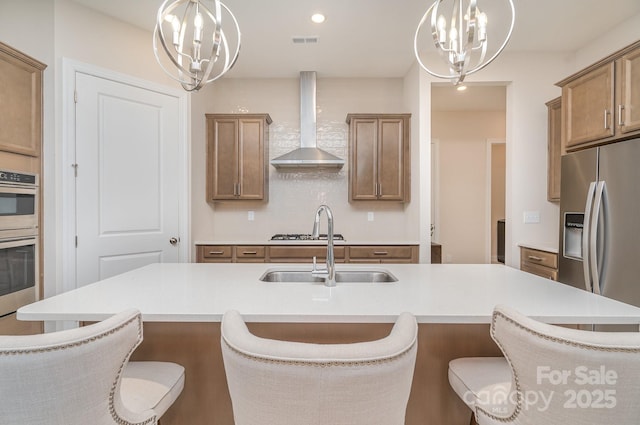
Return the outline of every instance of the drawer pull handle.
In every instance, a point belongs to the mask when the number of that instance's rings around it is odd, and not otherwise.
[[[257,253],[257,251],[245,251],[240,254],[244,255],[256,255]]]
[[[224,251],[209,251],[209,255],[220,255],[224,254]]]
[[[543,258],[537,256],[530,255],[527,257],[531,260],[538,261],[543,261]]]
[[[388,255],[388,252],[386,251],[374,251],[374,255]]]

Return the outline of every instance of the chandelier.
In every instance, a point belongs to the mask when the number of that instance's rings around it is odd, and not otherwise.
[[[164,71],[172,78],[180,83],[186,91],[197,91],[205,85],[221,77],[232,68],[238,58],[241,36],[237,20],[230,10],[220,0],[165,0],[158,10],[153,42],[154,52],[156,59]],[[228,25],[226,29],[236,30],[230,34],[223,31],[223,17]],[[159,50],[160,45],[166,55],[161,58]]]
[[[424,14],[416,30],[414,38],[414,52],[420,66],[430,74],[436,77],[450,80],[456,85],[462,83],[466,76],[474,73],[484,68],[490,63],[502,52],[511,36],[515,20],[515,12],[513,0],[507,0],[510,6],[511,20],[508,31],[501,45],[489,59],[485,60],[489,43],[488,28],[489,30],[488,14],[479,9],[477,0],[452,0],[450,4],[444,5],[449,0],[436,0]],[[418,46],[419,36],[423,26],[428,20],[435,48],[444,60],[444,64],[449,70],[436,72],[425,65],[420,57]],[[449,19],[445,18],[445,13],[448,13]]]

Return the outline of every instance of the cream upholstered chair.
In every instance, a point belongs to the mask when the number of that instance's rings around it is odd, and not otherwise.
[[[640,423],[640,332],[591,332],[544,324],[520,314],[506,307],[498,306],[494,312],[490,333],[504,354],[505,358],[464,358],[451,361],[449,365],[449,380],[453,389],[472,410],[479,425],[491,424],[564,425],[600,425],[604,424],[633,425]]]
[[[315,344],[264,339],[251,334],[237,310],[225,313],[222,321],[221,340],[223,358],[236,425],[403,425],[413,376],[417,347],[417,326],[415,318],[409,313],[401,313],[388,337],[373,341],[348,344]]]
[[[23,336],[0,336],[0,424],[41,425],[113,425],[156,424],[159,418],[181,393],[184,383],[184,368],[174,363],[160,362],[128,362],[130,355],[142,340],[142,322],[140,313],[135,310],[127,310],[98,323],[70,330],[46,334]]]

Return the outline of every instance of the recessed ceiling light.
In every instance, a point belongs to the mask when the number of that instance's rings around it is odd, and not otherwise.
[[[467,90],[467,86],[460,84],[462,85],[458,85],[456,88],[457,91],[463,91]]]
[[[316,13],[311,16],[311,20],[315,23],[323,23],[325,20],[326,19],[324,15],[320,13]]]

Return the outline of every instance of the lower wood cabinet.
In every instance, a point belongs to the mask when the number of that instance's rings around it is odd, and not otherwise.
[[[558,276],[558,259],[557,254],[552,252],[525,247],[521,247],[521,262],[520,266],[521,270],[543,277],[553,280],[557,280]]]
[[[234,246],[234,254],[235,262],[258,263],[265,262],[265,255],[266,249],[264,246],[246,245],[241,246]]]
[[[233,262],[233,246],[227,245],[197,245],[197,263],[228,263]]]
[[[318,263],[326,261],[327,245],[218,245],[213,244],[209,245],[196,245],[197,263],[239,263],[246,262],[289,263],[311,263],[314,256]],[[334,250],[335,263],[418,263],[418,257],[419,249],[418,245],[335,245]]]
[[[349,246],[348,253],[348,263],[418,263],[418,245],[390,245],[362,246],[358,245],[356,246]]]
[[[318,263],[326,261],[326,256],[327,250],[326,246],[292,245],[281,246],[279,245],[268,246],[269,258],[269,262],[274,263],[280,262],[287,263],[311,263],[314,256]],[[334,246],[334,256],[336,264],[345,262],[345,246]]]

